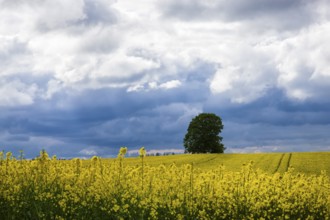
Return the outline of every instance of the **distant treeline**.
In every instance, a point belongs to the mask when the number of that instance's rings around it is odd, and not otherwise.
[[[175,155],[175,153],[173,152],[167,152],[161,153],[157,152],[155,153],[147,153],[147,156],[162,156]]]

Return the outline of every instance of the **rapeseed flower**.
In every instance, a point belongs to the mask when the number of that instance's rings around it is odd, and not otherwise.
[[[119,151],[118,158],[124,158],[125,154],[126,156],[127,151],[127,147],[121,147]]]
[[[141,157],[145,157],[146,156],[146,152],[145,147],[141,147],[139,150],[139,156]]]
[[[98,219],[211,219],[284,219],[330,219],[329,213],[330,203],[330,178],[324,171],[319,175],[310,176],[297,174],[293,169],[283,174],[279,173],[269,174],[259,170],[254,170],[252,165],[248,164],[238,172],[228,171],[222,166],[217,169],[201,170],[190,165],[169,165],[151,166],[143,162],[147,151],[143,147],[138,151],[143,164],[119,166],[117,160],[104,160],[94,156],[91,160],[75,159],[71,161],[54,159],[50,160],[44,151],[41,157],[50,162],[40,162],[40,160],[11,160],[11,153],[5,154],[8,162],[0,163],[0,206],[0,216],[9,216],[13,219],[24,219],[27,214],[25,210],[29,210],[29,216],[34,219],[81,219],[86,218],[86,213],[93,213],[93,218]],[[127,154],[127,147],[119,149],[119,154],[123,155]],[[44,167],[46,172],[40,172]]]

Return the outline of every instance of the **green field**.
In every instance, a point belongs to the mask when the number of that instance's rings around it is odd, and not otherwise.
[[[199,168],[203,170],[216,168],[223,164],[227,170],[234,171],[239,171],[243,165],[253,160],[254,168],[258,169],[258,168],[269,173],[273,173],[277,172],[282,173],[288,170],[289,167],[293,167],[295,171],[304,173],[309,175],[314,174],[319,174],[324,169],[330,177],[330,152],[309,152],[300,153],[296,152],[294,153],[265,153],[243,154],[185,154],[179,155],[157,156],[150,156],[145,158],[146,165],[155,166],[163,164],[166,165],[170,165],[174,163],[178,166],[185,164],[194,164],[194,168]],[[134,158],[130,157],[125,159],[125,165],[139,165],[140,161],[139,158]],[[103,161],[110,162],[114,161],[116,159],[103,159]]]

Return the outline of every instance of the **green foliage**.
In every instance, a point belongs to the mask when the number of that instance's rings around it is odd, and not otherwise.
[[[193,153],[223,153],[225,149],[224,145],[221,143],[222,137],[218,135],[224,127],[222,121],[220,117],[212,113],[202,113],[197,116],[193,118],[189,125],[187,132],[184,139],[184,144],[186,152]]]

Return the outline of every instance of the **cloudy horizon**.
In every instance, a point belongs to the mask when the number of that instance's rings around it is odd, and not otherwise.
[[[27,157],[36,156],[42,148],[61,157],[84,157],[99,155],[104,157],[116,155],[121,146],[126,146],[133,152],[144,145],[150,152],[183,151],[183,139],[192,118],[203,112],[211,112],[221,116],[225,128],[221,134],[227,153],[258,152],[330,151],[330,101],[328,97],[330,90],[330,3],[325,0],[308,1],[304,0],[251,0],[223,1],[187,0],[183,1],[165,0],[142,0],[138,2],[107,0],[33,0],[29,1],[13,0],[0,0],[0,150],[11,151],[16,154],[22,149]]]

